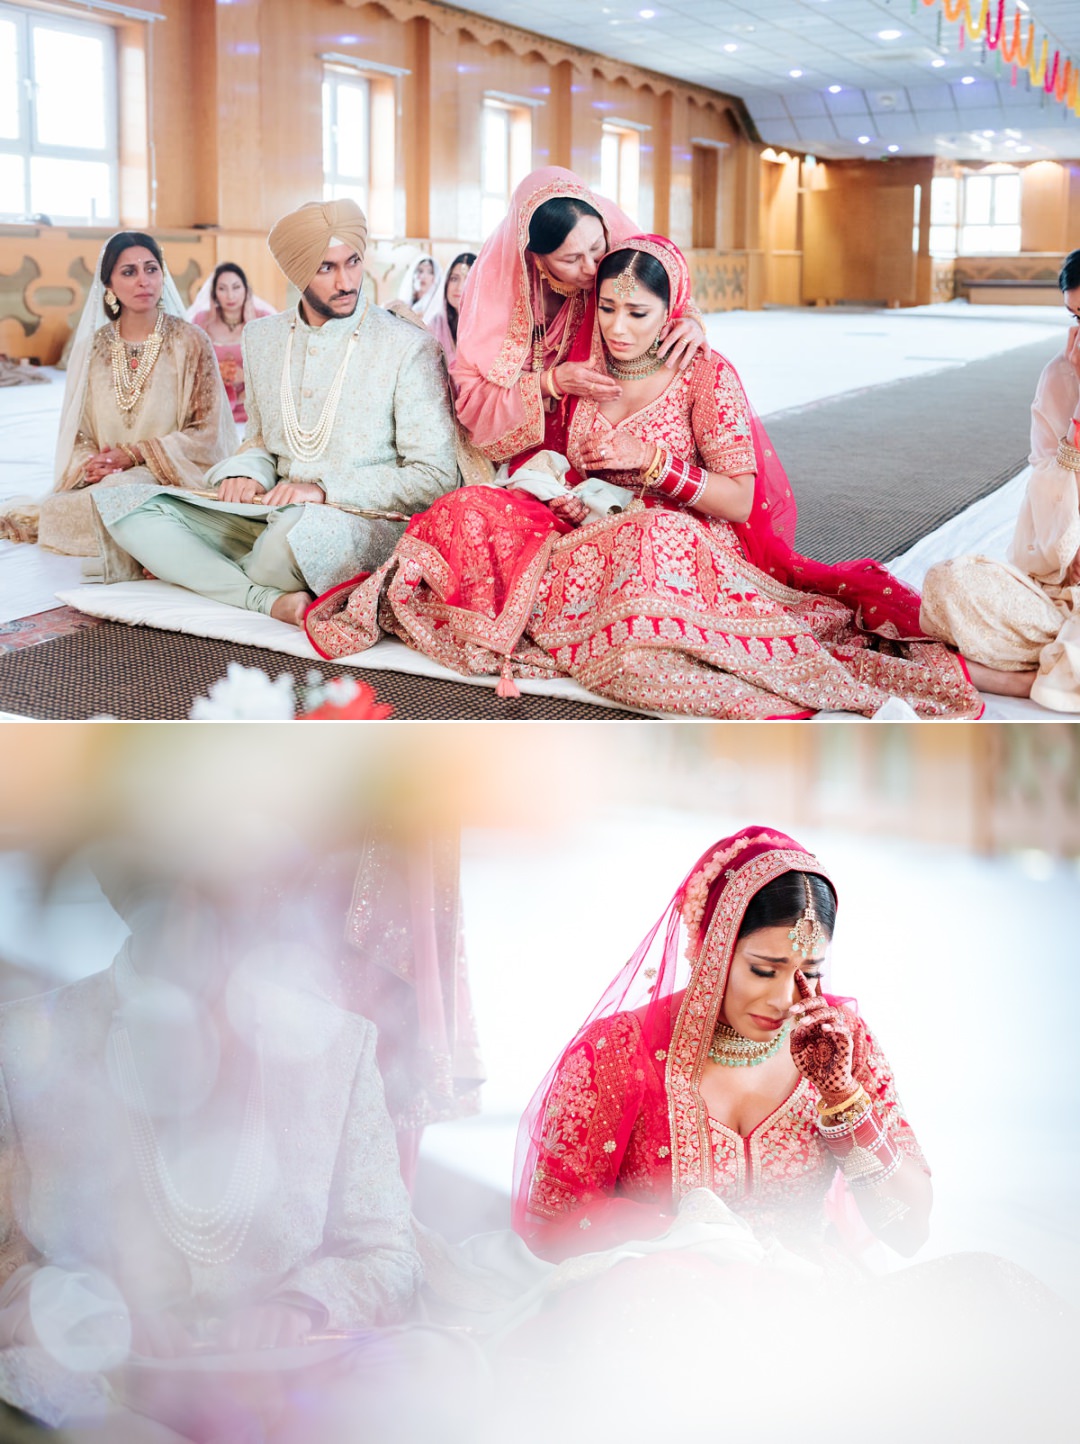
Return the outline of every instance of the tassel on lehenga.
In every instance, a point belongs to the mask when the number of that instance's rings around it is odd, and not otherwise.
[[[40,510],[38,502],[29,498],[13,498],[0,513],[0,539],[16,543],[28,544],[37,542]]]
[[[514,680],[513,673],[513,665],[510,657],[506,656],[503,660],[500,679],[495,688],[496,695],[502,698],[512,699],[519,698],[521,694]]]

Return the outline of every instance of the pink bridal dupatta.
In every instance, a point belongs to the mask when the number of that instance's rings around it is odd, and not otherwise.
[[[532,172],[515,190],[508,215],[485,242],[470,275],[459,315],[457,353],[451,372],[458,390],[456,409],[474,444],[494,462],[506,461],[541,445],[563,452],[564,420],[561,407],[547,413],[540,392],[540,372],[533,368],[533,340],[543,318],[544,281],[528,246],[530,221],[540,205],[555,198],[570,197],[588,204],[601,215],[610,249],[635,233],[636,226],[615,204],[591,192],[572,171],[552,165]],[[544,329],[544,368],[564,359],[582,328],[590,334],[595,305],[592,293],[573,292]]]

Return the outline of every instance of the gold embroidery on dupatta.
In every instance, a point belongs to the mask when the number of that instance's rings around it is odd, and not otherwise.
[[[677,1200],[697,1187],[712,1188],[713,1172],[710,1119],[700,1092],[700,1081],[719,1011],[734,950],[737,930],[751,898],[770,881],[789,871],[809,872],[829,879],[821,864],[809,854],[794,850],[778,850],[765,853],[738,868],[720,895],[673,1030],[665,1076],[672,1139],[673,1199]]]
[[[507,387],[513,385],[521,371],[528,349],[531,345],[535,319],[532,314],[532,293],[531,272],[527,252],[530,222],[537,209],[548,200],[563,197],[577,199],[597,209],[594,198],[586,187],[573,185],[559,179],[550,183],[535,193],[528,207],[523,207],[519,217],[518,246],[523,282],[517,289],[507,334],[496,360],[486,377],[490,382]],[[606,248],[610,249],[610,237],[601,213],[601,223],[604,227]]]

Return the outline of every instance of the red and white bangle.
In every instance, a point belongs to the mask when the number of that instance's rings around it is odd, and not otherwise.
[[[707,472],[663,450],[644,476],[649,487],[685,507],[696,507],[704,492],[707,481]]]
[[[819,1122],[819,1131],[827,1147],[840,1166],[847,1182],[855,1189],[874,1187],[891,1177],[901,1166],[903,1157],[877,1116],[868,1097],[865,1107],[843,1122],[829,1124],[823,1120]]]

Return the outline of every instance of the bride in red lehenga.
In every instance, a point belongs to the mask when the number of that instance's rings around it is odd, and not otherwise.
[[[822,974],[836,914],[836,895],[821,862],[783,833],[751,826],[713,845],[694,863],[661,916],[552,1067],[521,1121],[513,1203],[513,1227],[549,1265],[532,1260],[541,1283],[496,1356],[516,1437],[537,1444],[552,1433],[551,1415],[522,1408],[541,1395],[559,1402],[558,1437],[570,1444],[600,1439],[637,1444],[712,1426],[717,1437],[824,1444],[843,1431],[869,1440],[1057,1438],[1069,1407],[1067,1362],[1075,1347],[1075,1320],[1060,1300],[1021,1268],[987,1254],[955,1254],[882,1274],[881,1256],[915,1253],[926,1239],[931,1202],[930,1175],[880,1045],[850,1000],[823,992]],[[940,1022],[927,1006],[927,1034]]]
[[[343,584],[318,600],[306,615],[307,632],[322,656],[341,657],[373,645],[384,630],[463,675],[501,673],[500,693],[515,695],[514,677],[572,677],[593,692],[639,709],[738,719],[805,717],[823,709],[873,714],[891,697],[903,698],[921,717],[975,718],[983,708],[959,655],[919,631],[919,597],[872,560],[825,566],[794,552],[795,504],[786,476],[729,363],[715,352],[701,351],[686,369],[673,375],[657,356],[656,338],[689,304],[689,274],[684,256],[660,236],[624,241],[599,264],[594,326],[581,328],[570,356],[576,365],[621,382],[618,398],[564,397],[571,485],[588,474],[630,489],[626,509],[593,521],[572,491],[546,504],[517,489],[469,486],[447,495],[412,520],[389,562],[371,576]]]

